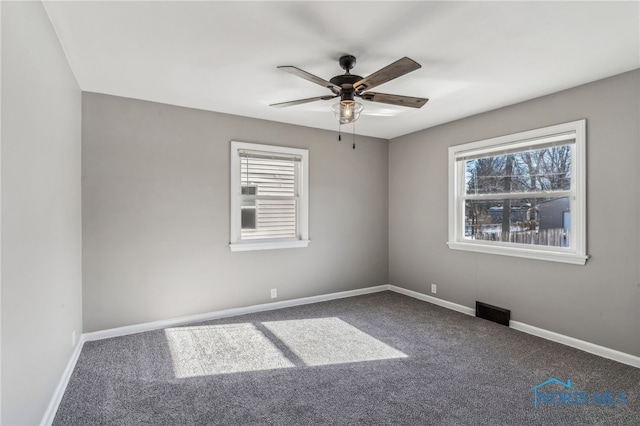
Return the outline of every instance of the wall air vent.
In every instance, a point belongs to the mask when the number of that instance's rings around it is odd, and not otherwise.
[[[509,327],[510,315],[510,310],[490,305],[482,302],[476,301],[476,317],[486,319]]]

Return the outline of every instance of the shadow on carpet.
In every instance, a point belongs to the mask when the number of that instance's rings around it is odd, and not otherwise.
[[[330,425],[381,424],[532,425],[553,424],[576,425],[640,425],[640,369],[610,360],[392,292],[384,292],[217,320],[85,343],[57,413],[53,425]]]

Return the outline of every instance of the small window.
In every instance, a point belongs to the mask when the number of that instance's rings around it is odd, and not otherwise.
[[[449,147],[449,248],[579,264],[586,262],[585,142],[586,120],[573,122],[456,146]]]
[[[239,251],[299,247],[305,247],[309,244],[308,235],[308,150],[238,142],[231,142],[231,239],[230,246],[232,251]]]

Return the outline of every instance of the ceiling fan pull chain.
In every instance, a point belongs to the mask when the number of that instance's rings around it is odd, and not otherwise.
[[[341,125],[343,124],[339,123],[338,137],[338,141],[341,141]]]
[[[355,120],[353,123],[353,145],[352,147],[355,151]]]

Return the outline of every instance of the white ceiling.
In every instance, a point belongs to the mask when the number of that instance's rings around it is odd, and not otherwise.
[[[331,94],[328,89],[276,69],[277,65],[293,65],[327,80],[343,72],[336,61],[343,53],[357,56],[357,65],[351,73],[366,76],[406,55],[421,64],[423,68],[373,89],[380,92],[431,98],[421,110],[362,101],[366,109],[356,124],[356,133],[388,139],[478,113],[530,99],[634,69],[640,68],[640,2],[570,2],[388,2],[366,1],[344,2],[271,2],[167,1],[148,2],[44,1],[45,7],[58,35],[81,90],[140,99],[326,129],[337,130],[338,124],[330,110],[333,101],[322,101],[280,109],[272,108],[268,104]],[[351,124],[342,128],[351,133]]]

